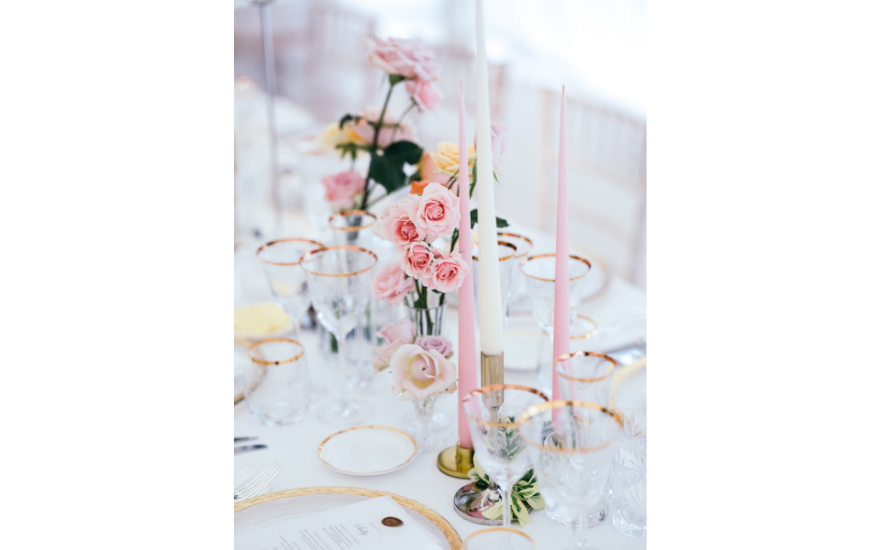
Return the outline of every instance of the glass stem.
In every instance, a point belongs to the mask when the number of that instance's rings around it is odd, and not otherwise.
[[[580,529],[576,528],[576,523],[573,529],[575,534],[575,538],[576,548],[588,548],[587,531],[587,519],[586,515],[581,515],[578,519],[581,525]]]
[[[509,487],[503,490],[503,526],[509,528],[511,527],[511,507],[512,491],[512,487]]]
[[[347,409],[347,401],[345,388],[347,380],[345,372],[346,358],[345,352],[346,348],[346,334],[339,335],[336,335],[337,344],[338,366],[337,379],[339,387],[339,402],[344,405],[342,406]]]

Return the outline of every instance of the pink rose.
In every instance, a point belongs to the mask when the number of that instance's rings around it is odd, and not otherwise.
[[[387,325],[376,333],[385,340],[385,345],[374,348],[376,354],[373,359],[374,373],[380,372],[386,369],[390,364],[391,358],[398,348],[405,344],[411,344],[415,334],[415,325],[410,319],[402,319],[400,322]]]
[[[321,181],[325,188],[325,197],[335,209],[348,209],[353,208],[355,202],[354,198],[364,190],[364,176],[354,171],[347,171],[337,174],[323,177]]]
[[[440,92],[436,90],[431,82],[418,80],[420,81],[406,81],[406,88],[421,111],[431,111],[435,109],[442,96]]]
[[[417,42],[407,39],[390,38],[386,41],[378,37],[367,40],[368,58],[371,64],[390,75],[400,75],[411,80],[434,81],[438,78],[441,68],[430,53]]]
[[[381,218],[373,230],[376,235],[385,240],[390,241],[398,252],[402,253],[407,246],[423,240],[427,234],[425,230],[417,227],[409,217],[407,210],[409,203],[418,201],[418,197],[407,195],[406,197],[394,204],[381,214]]]
[[[437,254],[432,265],[432,274],[430,288],[446,293],[456,290],[461,287],[464,277],[469,273],[469,268],[465,260],[457,250],[449,254]]]
[[[491,139],[493,159],[493,168],[498,174],[502,174],[499,160],[500,155],[503,154],[506,149],[506,139],[504,136],[506,129],[503,125],[496,123],[491,125]],[[477,137],[475,133],[474,140],[474,147],[477,148]]]
[[[450,359],[453,353],[453,345],[450,340],[442,336],[420,336],[416,339],[415,344],[428,351],[433,349],[439,352],[445,358]]]
[[[371,283],[371,289],[374,295],[379,299],[386,300],[391,304],[398,304],[402,303],[404,296],[409,292],[414,291],[414,284],[413,280],[405,278],[404,272],[398,264],[388,264],[377,272]]]
[[[456,388],[456,371],[455,364],[445,358],[436,349],[426,350],[417,345],[411,344],[406,344],[399,347],[390,359],[390,367],[392,375],[392,390],[399,394],[400,400],[424,399],[440,393],[453,393]]]
[[[396,122],[396,117],[391,113],[386,111],[383,121],[382,127],[379,133],[378,146],[382,148],[386,148],[391,144],[392,133],[394,136],[394,142],[401,141],[417,141],[415,129],[406,122],[402,122],[396,133],[394,131],[394,125]],[[372,144],[375,133],[375,128],[367,122],[377,123],[381,112],[379,109],[371,108],[363,111],[360,116],[362,117],[354,126],[354,130],[357,135],[367,143]]]
[[[458,225],[460,219],[459,204],[459,198],[448,189],[441,184],[432,181],[425,189],[416,202],[411,202],[406,206],[409,217],[417,228],[425,231],[428,242],[432,242],[441,237],[451,235],[453,231]]]
[[[430,281],[432,276],[432,269],[431,264],[434,258],[434,254],[430,248],[423,244],[419,243],[408,246],[400,255],[400,265],[405,273],[411,277],[420,279]]]

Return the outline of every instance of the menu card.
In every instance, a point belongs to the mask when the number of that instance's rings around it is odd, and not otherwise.
[[[248,533],[246,544],[248,548],[269,550],[442,550],[435,537],[419,524],[398,504],[390,497],[384,496],[304,516],[274,522],[268,527],[257,532]],[[236,547],[245,542],[236,537]]]

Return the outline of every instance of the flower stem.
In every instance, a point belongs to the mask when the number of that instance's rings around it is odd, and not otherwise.
[[[412,101],[409,106],[408,106],[395,124],[393,128],[390,142],[393,143],[397,132],[403,120],[410,110],[416,105],[415,101]]]
[[[397,82],[392,81],[377,122],[374,128],[374,137],[370,152],[375,153],[377,149],[380,131],[382,128],[384,122],[384,118],[393,89]],[[363,196],[360,208],[363,211],[366,207],[368,193],[369,175],[369,170],[365,179]]]

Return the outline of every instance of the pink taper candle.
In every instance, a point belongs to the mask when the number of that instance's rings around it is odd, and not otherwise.
[[[470,221],[469,188],[466,133],[465,128],[465,109],[460,80],[459,124],[459,193],[461,218],[459,228],[458,246],[461,254],[470,269],[459,290],[458,320],[459,334],[458,350],[459,354],[458,388],[459,396],[458,425],[460,447],[474,448],[466,417],[461,404],[461,398],[477,388],[477,354],[475,340],[475,324],[473,271]]]
[[[553,336],[553,360],[562,355],[570,352],[569,301],[568,215],[566,148],[565,102],[563,85],[562,92],[560,123],[558,181],[558,198],[556,236],[554,313]],[[558,375],[553,367],[552,372],[552,400],[562,399],[560,391]]]

